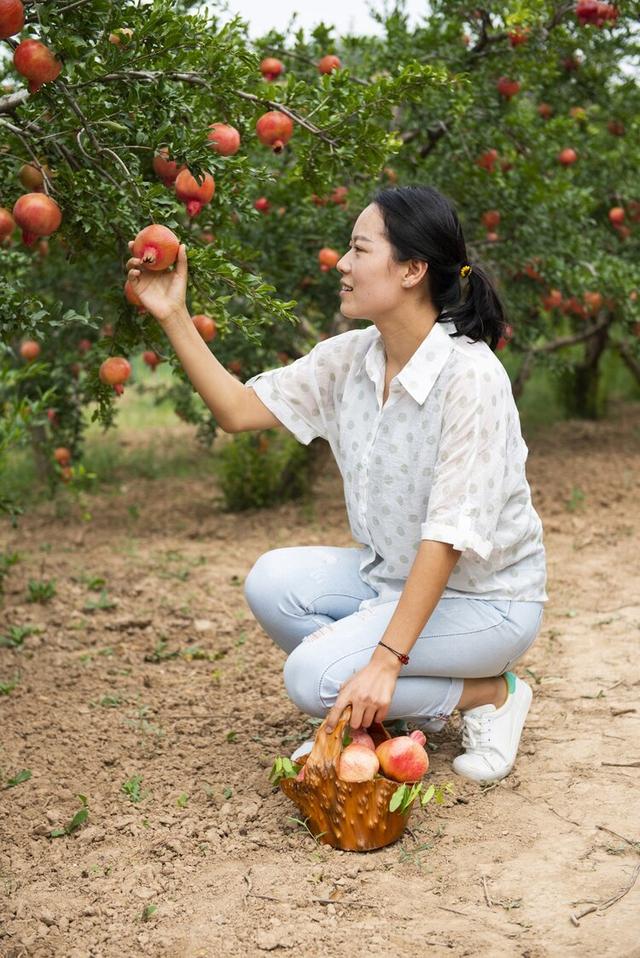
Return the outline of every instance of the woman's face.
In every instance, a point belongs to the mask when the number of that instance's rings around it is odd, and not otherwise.
[[[342,315],[350,319],[383,320],[405,306],[408,292],[415,292],[426,271],[426,264],[413,261],[398,263],[393,259],[391,246],[385,234],[383,216],[377,204],[372,203],[362,211],[355,223],[348,252],[340,259],[336,267],[341,274],[342,282],[340,294]]]

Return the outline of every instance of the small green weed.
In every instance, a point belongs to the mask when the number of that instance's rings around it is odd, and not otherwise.
[[[30,579],[28,583],[28,588],[27,601],[31,603],[45,603],[51,600],[56,594],[56,580],[38,580]]]
[[[78,794],[77,796],[81,804],[81,808],[67,825],[62,828],[58,828],[51,831],[49,837],[54,838],[70,834],[74,831],[87,820],[89,815],[88,801],[85,795]]]
[[[145,791],[144,796],[141,791],[142,776],[138,775],[135,775],[121,785],[121,791],[127,795],[132,803],[138,803],[144,799],[149,793]]]
[[[21,648],[23,644],[24,639],[33,634],[37,634],[39,631],[36,627],[30,626],[10,626],[9,632],[4,635],[0,636],[0,647],[15,648]]]
[[[8,695],[15,689],[19,682],[19,676],[16,672],[13,679],[8,682],[0,682],[0,695]]]
[[[92,612],[102,610],[107,610],[117,607],[117,602],[110,599],[106,590],[103,587],[97,600],[88,600],[83,607],[83,612]]]

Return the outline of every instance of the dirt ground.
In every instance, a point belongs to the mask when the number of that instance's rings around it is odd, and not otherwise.
[[[261,552],[286,544],[351,544],[337,469],[329,457],[315,484],[313,502],[233,515],[220,511],[212,478],[122,482],[120,487],[88,499],[91,521],[75,506],[61,517],[49,502],[28,513],[4,543],[23,557],[8,575],[0,635],[26,623],[40,628],[17,648],[0,648],[0,683],[19,679],[11,694],[0,695],[0,775],[3,783],[29,768],[32,778],[0,792],[0,954],[9,958],[152,956],[156,958],[238,958],[272,952],[315,958],[350,956],[564,956],[640,956],[640,728],[638,649],[640,618],[639,560],[640,405],[617,405],[608,422],[559,422],[529,442],[528,479],[546,531],[550,595],[541,634],[515,671],[535,688],[516,768],[504,782],[485,788],[452,775],[451,762],[459,750],[459,716],[429,741],[432,782],[454,781],[455,793],[443,806],[415,810],[399,843],[363,855],[320,846],[295,818],[298,810],[267,779],[272,763],[314,732],[313,724],[288,700],[282,681],[283,654],[258,627],[243,599],[242,581]],[[46,604],[26,603],[29,579],[56,579],[57,595]],[[88,820],[70,834],[49,838],[51,830],[67,825],[81,806],[78,794],[87,797]],[[169,442],[193,443],[189,429],[166,431]]]

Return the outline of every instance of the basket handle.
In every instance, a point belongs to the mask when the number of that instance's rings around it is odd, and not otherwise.
[[[344,729],[348,725],[352,712],[352,707],[349,703],[344,709],[334,728],[333,732],[327,733],[325,729],[327,716],[318,728],[312,749],[307,759],[306,767],[317,766],[327,770],[332,764],[337,772],[340,755],[342,751],[342,745]]]

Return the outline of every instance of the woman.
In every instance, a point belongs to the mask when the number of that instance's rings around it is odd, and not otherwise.
[[[453,761],[454,772],[477,782],[502,779],[512,770],[533,692],[509,670],[538,636],[545,601],[546,567],[540,519],[533,508],[525,471],[526,449],[508,375],[493,352],[504,329],[504,312],[492,283],[478,265],[468,263],[463,234],[453,205],[434,188],[404,187],[379,192],[356,220],[349,249],[340,261],[342,315],[372,325],[324,340],[296,363],[256,375],[243,386],[223,370],[191,328],[183,303],[187,264],[183,247],[173,279],[138,272],[139,261],[129,260],[130,277],[143,303],[161,321],[189,375],[225,432],[284,426],[306,445],[318,435],[328,440],[342,475],[351,530],[359,548],[295,547],[273,550],[260,557],[246,578],[245,596],[258,622],[288,654],[283,673],[290,698],[307,714],[327,717],[326,729],[331,732],[345,706],[352,705],[351,728],[366,728],[373,722],[401,718],[438,731],[456,707],[462,715],[464,752]],[[309,752],[308,741],[291,758]]]

